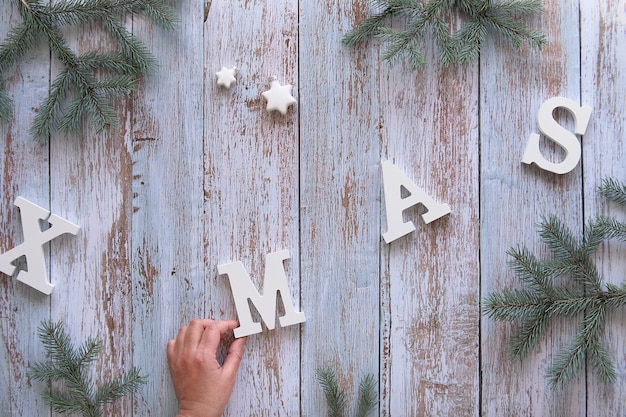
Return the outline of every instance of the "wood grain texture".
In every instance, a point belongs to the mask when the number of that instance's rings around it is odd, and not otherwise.
[[[79,225],[81,229],[76,237],[69,236],[56,239],[50,243],[51,263],[56,288],[50,298],[50,315],[53,322],[62,321],[75,346],[79,346],[90,337],[95,337],[101,341],[103,348],[98,358],[90,369],[91,378],[97,386],[116,377],[132,366],[132,320],[130,233],[131,227],[130,208],[130,179],[131,159],[126,145],[127,109],[122,101],[117,108],[121,128],[97,135],[86,121],[76,134],[53,132],[50,137],[50,205],[52,212]],[[99,25],[93,25],[65,30],[70,47],[80,55],[92,50],[106,50],[112,41]],[[105,409],[105,414],[119,415],[132,406],[132,398],[128,397]],[[55,74],[63,69],[53,59],[51,73]],[[62,389],[63,385],[56,383],[53,389]],[[52,412],[53,416],[62,415]]]
[[[0,254],[23,242],[23,236],[19,209],[14,204],[16,197],[21,196],[45,208],[49,208],[49,148],[47,143],[33,141],[28,131],[42,98],[48,90],[50,65],[49,51],[45,44],[25,55],[23,62],[3,81],[4,90],[13,98],[13,120],[5,125],[0,125],[1,148],[0,165],[0,190],[2,197],[0,208]],[[39,395],[46,385],[29,379],[27,367],[44,358],[44,352],[36,336],[40,322],[49,318],[50,298],[16,280],[16,273],[11,277],[0,274],[0,416],[28,415],[49,416],[49,411]],[[10,27],[20,23],[21,17],[16,6],[8,2],[2,2],[0,18],[0,36],[4,39]],[[23,259],[18,262],[18,269],[26,268]]]
[[[419,217],[426,210],[422,207],[413,207],[405,212],[405,220],[412,220],[417,230],[383,247],[384,258],[382,265],[384,296],[388,305],[384,312],[388,317],[382,368],[386,375],[385,415],[402,416],[478,415],[479,393],[479,271],[478,188],[479,184],[478,129],[478,65],[443,68],[438,62],[438,52],[430,43],[423,46],[428,64],[416,77],[405,63],[380,71],[382,137],[385,149],[382,157],[391,161],[420,187],[436,200],[451,205],[451,214],[427,224]]]
[[[606,385],[589,368],[564,389],[551,391],[543,375],[558,350],[570,342],[581,317],[554,322],[545,338],[523,362],[509,360],[506,349],[516,325],[496,323],[480,315],[480,301],[490,292],[522,286],[507,267],[507,248],[520,244],[546,255],[535,226],[543,214],[556,214],[578,233],[585,219],[600,213],[626,218],[624,211],[596,195],[598,180],[609,175],[625,182],[623,102],[626,86],[624,54],[626,1],[596,2],[547,0],[542,16],[527,22],[549,35],[545,50],[513,49],[506,40],[488,40],[477,64],[446,68],[437,63],[437,49],[426,41],[427,68],[416,73],[401,63],[391,67],[380,61],[381,44],[375,39],[350,48],[341,44],[342,36],[369,13],[367,0],[191,1],[175,2],[180,21],[175,31],[166,31],[140,18],[128,18],[127,25],[153,51],[161,67],[141,84],[131,99],[118,105],[122,128],[107,135],[97,135],[85,124],[77,136],[53,135],[49,143],[32,140],[27,130],[57,68],[44,45],[27,57],[3,83],[15,100],[13,122],[0,128],[1,253],[21,242],[21,227],[14,197],[23,196],[82,226],[79,236],[56,239],[49,248],[53,295],[46,297],[3,274],[0,283],[0,417],[54,415],[39,397],[45,385],[29,380],[27,366],[45,358],[35,330],[43,318],[63,319],[77,343],[92,335],[101,337],[106,347],[93,372],[107,377],[137,365],[149,379],[141,391],[107,410],[108,415],[174,416],[177,405],[167,368],[165,345],[192,317],[233,318],[237,315],[227,277],[218,275],[218,265],[240,260],[261,292],[267,253],[288,249],[292,257],[284,263],[294,305],[308,316],[306,323],[249,336],[235,391],[224,416],[326,416],[324,395],[314,376],[318,367],[331,366],[353,405],[361,378],[372,372],[378,381],[380,402],[374,415],[390,417],[421,416],[620,416],[626,414],[625,311],[614,311],[609,315],[604,341],[618,371],[618,382]],[[583,139],[583,162],[571,173],[560,176],[520,163],[528,135],[537,130],[536,113],[543,100],[559,95],[593,106],[592,120]],[[451,205],[452,213],[427,225],[420,218],[424,208],[411,208],[403,215],[416,224],[416,231],[388,245],[380,237],[386,230],[380,160],[391,160],[434,199]],[[281,84],[292,84],[297,103],[284,115],[266,112],[262,95],[274,75]],[[597,259],[607,282],[623,283],[625,243],[616,241],[603,245]],[[75,48],[105,47],[108,41],[95,26],[67,32]],[[12,2],[1,2],[0,37],[21,20]],[[239,68],[236,83],[228,90],[216,85],[215,73],[223,66]],[[542,150],[556,161],[563,156],[558,146],[543,141]],[[560,123],[570,129],[574,120],[564,112],[555,113]]]
[[[167,340],[176,337],[179,328],[194,318],[205,316],[204,304],[206,268],[204,264],[203,189],[203,73],[203,3],[198,1],[178,2],[176,11],[180,20],[175,31],[166,31],[149,22],[136,19],[133,23],[134,33],[145,42],[160,63],[159,71],[145,81],[144,87],[134,96],[130,126],[126,136],[132,145],[132,203],[133,311],[132,315],[133,361],[150,379],[137,399],[135,414],[142,416],[175,415],[177,404],[171,385],[165,354]]]
[[[626,221],[626,210],[596,194],[596,188],[604,178],[613,178],[623,181],[626,177],[626,148],[623,141],[626,136],[626,124],[624,116],[624,94],[626,90],[626,56],[616,46],[626,43],[626,1],[609,2],[581,2],[581,60],[584,64],[581,68],[581,103],[593,107],[590,124],[583,138],[583,162],[584,210],[585,218],[601,215],[613,216],[621,221]],[[587,384],[590,415],[595,414],[613,417],[626,415],[626,405],[623,400],[626,389],[626,345],[622,336],[626,333],[626,310],[610,310],[607,316],[607,324],[602,342],[616,367],[617,381],[613,384],[603,383],[593,371],[590,363],[587,368]],[[626,268],[626,242],[613,240],[601,246],[597,259],[597,263],[601,276],[605,282],[622,285]]]
[[[236,314],[227,276],[218,274],[217,265],[241,261],[259,292],[263,289],[266,254],[286,249],[291,255],[284,265],[295,309],[299,311],[300,273],[298,179],[298,106],[291,106],[286,115],[265,111],[266,101],[260,94],[269,89],[270,78],[275,76],[280,83],[293,85],[292,95],[299,100],[297,48],[298,42],[298,4],[294,0],[234,2],[225,1],[211,1],[204,26],[205,42],[202,50],[205,59],[204,98],[204,129],[205,215],[203,225],[205,232],[206,287],[205,304],[208,316],[219,318],[235,318]],[[245,355],[233,396],[225,416],[290,416],[300,414],[300,334],[298,325],[281,328],[277,321],[276,330],[248,336]],[[236,83],[228,90],[216,85],[215,73],[223,66],[239,68]]]
[[[370,373],[378,378],[379,336],[379,310],[380,174],[379,107],[377,82],[378,54],[369,55],[365,48],[351,49],[341,45],[341,38],[355,23],[366,6],[364,2],[347,2],[338,0],[317,4],[309,3],[301,18],[300,59],[301,168],[300,173],[302,284],[303,305],[308,311],[308,321],[303,327],[301,375],[304,417],[324,415],[325,399],[315,376],[317,368],[329,367],[335,371],[351,407],[355,406],[360,380]]]
[[[540,256],[548,254],[537,233],[537,224],[543,215],[555,214],[577,234],[583,229],[581,165],[569,174],[561,176],[520,163],[528,136],[537,130],[536,115],[540,105],[550,97],[563,96],[578,101],[580,96],[579,69],[580,51],[578,39],[579,10],[577,1],[549,1],[540,21],[530,21],[531,25],[539,25],[548,36],[548,45],[540,52],[523,49],[523,53],[507,53],[510,44],[495,43],[489,46],[481,57],[481,141],[481,290],[485,297],[491,292],[520,287],[520,283],[507,266],[509,259],[505,252],[509,248],[524,245]],[[565,390],[550,390],[544,375],[559,349],[568,345],[579,324],[575,319],[553,322],[537,347],[521,362],[508,359],[509,343],[517,325],[496,323],[485,317],[481,323],[482,412],[486,415],[540,416],[547,415],[585,416],[585,376],[581,371]],[[553,161],[563,157],[556,148],[543,142],[543,150]],[[561,123],[571,129],[573,122],[569,117],[560,117]]]

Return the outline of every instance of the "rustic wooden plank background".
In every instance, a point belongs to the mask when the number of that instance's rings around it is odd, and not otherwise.
[[[1,127],[0,253],[22,242],[21,226],[14,200],[20,195],[83,227],[78,236],[56,239],[48,250],[51,281],[57,286],[51,296],[43,296],[4,274],[0,279],[0,416],[53,416],[39,396],[45,385],[29,379],[27,366],[45,357],[35,332],[42,319],[63,320],[76,341],[98,334],[106,347],[95,372],[107,376],[136,364],[150,378],[139,394],[108,409],[109,415],[172,416],[177,408],[164,357],[165,343],[192,317],[233,318],[236,314],[226,277],[217,274],[217,264],[241,260],[260,288],[266,254],[287,248],[292,255],[285,265],[296,307],[305,310],[307,323],[250,336],[228,416],[325,416],[323,395],[315,379],[315,369],[325,365],[337,370],[342,387],[354,398],[360,379],[371,372],[378,380],[381,416],[507,415],[518,416],[623,416],[626,412],[626,311],[611,312],[604,340],[618,369],[618,382],[606,386],[588,367],[566,389],[551,390],[542,376],[549,362],[576,330],[577,320],[559,320],[529,357],[521,363],[507,359],[507,344],[515,326],[493,322],[480,314],[480,300],[490,292],[519,285],[507,267],[506,249],[520,243],[542,253],[535,228],[542,214],[558,214],[573,230],[581,231],[585,219],[601,212],[623,217],[624,211],[596,197],[595,188],[603,176],[626,180],[624,104],[626,80],[626,1],[548,0],[543,15],[528,22],[546,32],[550,42],[543,51],[513,50],[501,40],[489,41],[475,64],[445,69],[436,63],[437,50],[427,44],[428,67],[419,73],[380,62],[380,43],[371,41],[352,49],[341,45],[342,36],[368,13],[366,1],[178,1],[179,29],[170,33],[136,18],[127,24],[153,50],[162,65],[119,110],[121,130],[98,136],[86,124],[78,136],[53,135],[49,142],[34,141],[27,131],[57,66],[44,45],[28,55],[4,83],[14,100],[15,120]],[[593,107],[591,122],[583,139],[583,160],[574,171],[561,177],[520,163],[527,136],[536,129],[536,113],[542,101],[559,94]],[[379,162],[392,159],[412,180],[452,207],[452,214],[425,226],[417,208],[406,211],[418,230],[387,246],[380,238],[385,226]],[[260,93],[268,89],[271,75],[292,86],[298,103],[284,115],[267,113]],[[622,283],[626,263],[624,243],[614,242],[602,246],[598,264],[607,281]],[[76,49],[107,45],[108,40],[91,27],[70,32]],[[214,74],[223,65],[240,67],[237,83],[229,90],[216,87]],[[20,20],[14,2],[1,3],[0,37]],[[559,112],[560,123],[571,128],[572,118]],[[547,144],[544,150],[558,159],[560,150]]]

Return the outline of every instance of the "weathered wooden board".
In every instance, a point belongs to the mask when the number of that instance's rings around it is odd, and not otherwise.
[[[177,1],[178,28],[169,32],[139,18],[128,20],[128,27],[149,45],[161,65],[126,102],[119,104],[121,130],[98,136],[86,124],[77,136],[54,134],[47,143],[33,140],[27,130],[57,68],[44,45],[21,63],[3,84],[14,97],[15,120],[0,128],[1,253],[21,242],[21,227],[14,197],[23,196],[82,226],[79,236],[56,240],[49,249],[51,281],[57,286],[49,298],[2,274],[0,283],[0,416],[54,415],[39,397],[44,385],[29,379],[26,367],[45,356],[35,333],[42,319],[63,320],[77,343],[94,334],[105,343],[94,373],[108,376],[137,365],[149,379],[139,393],[106,410],[110,415],[173,416],[177,407],[165,360],[165,343],[193,317],[232,318],[236,315],[227,277],[218,275],[218,265],[241,260],[260,291],[268,253],[288,248],[292,256],[284,265],[296,308],[305,311],[307,323],[249,336],[244,359],[227,416],[324,416],[324,398],[314,373],[324,365],[336,370],[349,399],[354,402],[360,379],[371,372],[379,382],[380,416],[503,415],[528,416],[561,415],[623,415],[626,390],[625,343],[626,311],[611,312],[604,341],[617,366],[618,382],[602,384],[589,367],[564,389],[550,390],[543,374],[559,349],[569,343],[581,317],[554,322],[545,340],[522,363],[509,360],[506,352],[514,327],[481,317],[480,302],[489,292],[520,286],[508,267],[506,249],[519,243],[545,255],[535,227],[543,214],[556,214],[578,233],[591,215],[609,214],[625,218],[626,213],[596,196],[595,188],[603,176],[626,180],[623,113],[626,78],[624,55],[626,0],[600,2],[549,0],[541,17],[528,22],[547,33],[550,43],[543,51],[515,50],[504,40],[489,40],[475,65],[444,68],[437,63],[437,51],[427,42],[427,68],[415,73],[401,62],[392,68],[380,61],[380,42],[370,41],[351,49],[340,44],[342,36],[368,13],[367,1]],[[583,139],[583,162],[571,173],[560,176],[520,163],[528,135],[536,130],[536,112],[543,101],[558,94],[594,107],[591,122]],[[387,245],[380,237],[386,229],[380,161],[389,159],[438,201],[449,203],[453,213],[426,226],[420,218],[423,208],[406,210],[405,218],[414,221],[417,231]],[[273,75],[283,84],[292,84],[297,103],[284,115],[266,112],[262,94]],[[608,282],[623,283],[625,243],[611,241],[599,254],[601,273]],[[106,45],[107,39],[93,27],[68,32],[76,49]],[[0,38],[20,19],[12,1],[1,3]],[[239,68],[236,83],[228,90],[215,85],[215,73],[223,66]],[[562,157],[559,147],[543,142],[543,149],[555,159]],[[573,118],[559,111],[560,123],[571,129]]]
[[[586,218],[598,215],[608,215],[626,221],[626,212],[595,193],[596,187],[601,183],[601,179],[611,177],[622,181],[626,176],[626,149],[624,142],[626,135],[626,120],[624,112],[624,94],[626,90],[626,56],[617,48],[626,42],[626,0],[608,2],[581,2],[581,103],[593,107],[591,122],[583,139],[583,159],[584,213]],[[603,343],[617,368],[617,381],[613,384],[606,384],[601,381],[589,365],[587,373],[587,394],[590,413],[614,417],[626,415],[624,396],[626,389],[626,345],[622,336],[626,331],[626,310],[609,311]],[[600,249],[598,266],[602,277],[605,281],[618,285],[623,285],[626,266],[626,242],[611,241]]]
[[[480,118],[481,122],[481,245],[481,291],[485,296],[491,292],[522,285],[506,265],[509,259],[505,252],[508,248],[523,245],[537,253],[546,255],[546,248],[540,244],[537,227],[542,215],[557,214],[576,234],[583,230],[581,164],[571,173],[560,176],[520,162],[529,134],[537,131],[536,115],[540,105],[550,97],[563,96],[577,101],[580,96],[579,67],[580,52],[578,32],[579,7],[577,1],[550,2],[538,24],[548,36],[548,45],[540,52],[524,50],[520,53],[505,54],[505,46],[498,43],[487,48],[481,56]],[[508,348],[515,325],[496,323],[484,317],[481,328],[482,411],[486,415],[508,415],[525,416],[558,415],[585,416],[585,378],[583,372],[564,390],[550,390],[543,374],[559,349],[569,343],[577,327],[577,320],[565,320],[551,324],[545,337],[523,362],[508,360]],[[544,148],[553,160],[563,157],[556,149],[544,143]],[[563,117],[561,121],[571,129],[572,119]]]
[[[299,139],[299,106],[291,106],[285,115],[266,111],[266,101],[260,94],[269,89],[270,79],[275,76],[282,85],[293,84],[293,96],[298,100],[298,4],[292,0],[244,2],[212,1],[206,12],[203,53],[205,61],[204,98],[204,215],[206,278],[205,306],[208,316],[219,318],[236,317],[227,275],[218,275],[218,265],[238,261],[242,262],[255,285],[261,292],[267,254],[285,249],[290,251],[290,259],[283,261],[296,310],[300,309],[299,190],[298,161]],[[300,408],[300,336],[299,325],[282,328],[276,322],[276,330],[248,336],[245,355],[237,384],[226,414],[267,416],[276,415],[298,415]],[[215,73],[223,66],[239,68],[236,83],[227,90],[216,85]]]
[[[405,218],[414,222],[416,231],[397,240],[382,249],[385,256],[381,267],[383,296],[388,305],[383,312],[387,326],[382,367],[386,379],[383,415],[397,416],[402,415],[478,415],[479,394],[479,251],[478,194],[479,179],[478,82],[478,65],[445,68],[438,64],[438,51],[427,45],[425,51],[429,65],[417,76],[404,64],[382,69],[380,78],[382,139],[384,143],[383,158],[391,160],[410,178],[436,200],[451,205],[451,214],[426,225],[422,220],[423,208],[406,210]]]
[[[300,170],[302,299],[309,318],[302,331],[302,416],[323,416],[324,395],[316,380],[316,369],[329,368],[335,370],[352,407],[356,399],[360,381],[370,373],[378,378],[379,338],[379,301],[380,183],[380,160],[378,80],[378,54],[364,49],[348,49],[341,44],[341,38],[354,24],[365,3],[337,0],[323,3],[307,2],[307,8],[301,11],[300,30]]]
[[[31,123],[36,114],[40,99],[46,94],[49,84],[50,63],[48,59],[49,49],[44,45],[29,53],[20,67],[4,81],[4,87],[13,98],[13,112],[15,119],[9,124],[0,126],[2,141],[0,163],[0,190],[2,197],[0,208],[0,254],[23,242],[19,209],[13,205],[16,197],[21,196],[43,207],[48,207],[50,198],[49,181],[49,143],[32,141],[28,132]],[[37,338],[37,329],[41,321],[49,318],[50,299],[12,278],[0,273],[0,407],[0,416],[29,415],[48,415],[47,408],[39,395],[45,384],[30,380],[26,369],[33,360],[42,358],[43,350]],[[4,38],[9,28],[22,21],[16,6],[3,1],[0,17],[0,35]]]
[[[205,278],[209,272],[204,263],[204,238],[203,141],[204,129],[203,116],[204,59],[202,55],[203,43],[203,8],[200,1],[178,2],[177,12],[180,20],[176,31],[170,32],[156,27],[153,23],[134,20],[133,29],[136,35],[145,41],[161,64],[158,72],[148,79],[132,100],[131,117],[126,134],[132,158],[132,220],[131,239],[133,268],[132,273],[132,316],[133,363],[149,376],[149,383],[137,398],[135,411],[137,415],[149,416],[174,415],[178,407],[171,385],[165,354],[165,343],[176,336],[179,327],[187,324],[193,317],[205,317]]]
[[[121,127],[108,133],[97,134],[87,122],[74,134],[52,132],[49,140],[50,156],[50,211],[82,227],[75,239],[70,236],[52,241],[50,245],[51,254],[50,267],[56,288],[50,298],[50,317],[53,321],[62,320],[66,329],[76,346],[83,343],[89,336],[97,337],[102,343],[102,353],[91,369],[91,376],[96,384],[100,384],[103,378],[110,379],[117,376],[133,362],[131,275],[131,221],[130,156],[127,150],[125,131],[130,113],[122,102],[117,108]],[[69,29],[65,31],[71,47],[80,55],[88,51],[110,49],[111,40],[98,25]],[[132,398],[125,398],[105,410],[108,414],[119,415],[132,407]],[[56,74],[61,70],[59,62],[53,58],[51,73]]]

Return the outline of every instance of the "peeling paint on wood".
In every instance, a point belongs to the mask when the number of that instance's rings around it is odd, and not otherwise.
[[[380,61],[380,42],[373,40],[351,49],[340,44],[343,34],[367,16],[368,2],[331,0],[321,2],[196,0],[178,3],[179,27],[170,33],[138,20],[128,26],[147,43],[162,65],[126,103],[120,103],[121,129],[109,135],[96,135],[85,125],[77,137],[54,135],[49,143],[32,140],[26,132],[56,68],[42,48],[13,72],[3,85],[14,98],[14,121],[0,128],[1,252],[21,242],[21,225],[13,202],[19,194],[82,226],[77,239],[61,239],[49,249],[51,279],[57,288],[49,298],[36,293],[10,277],[0,276],[0,417],[19,415],[54,415],[39,397],[44,385],[28,379],[27,366],[44,356],[35,331],[42,319],[64,320],[77,342],[93,335],[100,337],[105,348],[94,372],[109,376],[135,365],[150,377],[140,393],[106,410],[110,415],[173,416],[177,408],[165,360],[165,342],[193,317],[234,318],[236,312],[226,277],[217,275],[218,264],[241,260],[257,286],[261,288],[266,254],[287,248],[292,255],[284,265],[297,309],[305,311],[307,323],[250,336],[232,401],[224,416],[322,416],[324,397],[315,379],[315,368],[326,365],[336,368],[342,388],[356,394],[360,379],[371,372],[379,379],[379,416],[500,416],[585,415],[585,410],[599,410],[611,417],[626,415],[625,311],[612,312],[604,340],[618,368],[618,382],[607,386],[591,372],[581,373],[567,389],[550,391],[543,375],[554,354],[575,332],[578,321],[560,320],[551,327],[545,340],[521,364],[506,357],[512,327],[480,316],[480,299],[492,291],[519,285],[507,267],[506,248],[521,243],[541,252],[535,226],[542,214],[557,213],[575,230],[582,230],[584,219],[599,213],[624,215],[594,194],[600,178],[611,175],[626,181],[624,103],[626,76],[624,57],[626,0],[606,2],[547,1],[543,15],[531,23],[546,32],[550,42],[544,51],[512,50],[497,40],[486,43],[479,63],[444,69],[437,64],[437,50],[427,50],[429,66],[416,73],[401,63],[392,68]],[[568,175],[556,176],[520,163],[527,136],[536,129],[536,113],[542,101],[559,94],[594,107],[583,143],[583,163]],[[426,225],[416,220],[417,231],[387,246],[381,238],[384,220],[380,160],[389,158],[420,186],[451,206],[451,215]],[[274,75],[283,84],[292,84],[297,103],[284,115],[267,112],[261,95]],[[601,247],[599,264],[606,281],[620,284],[625,266],[624,243],[612,242]],[[217,87],[214,74],[222,66],[238,66],[237,82],[228,90]],[[76,48],[107,43],[92,30],[70,32]],[[12,2],[2,2],[0,37],[20,19]],[[417,219],[422,209],[416,206],[404,212],[407,219]],[[548,144],[546,152],[558,159],[560,149]],[[573,123],[568,115],[556,114],[566,127]]]

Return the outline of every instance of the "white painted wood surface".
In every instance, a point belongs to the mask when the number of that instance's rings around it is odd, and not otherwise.
[[[548,255],[547,250],[540,242],[536,226],[542,215],[556,214],[577,233],[582,232],[582,195],[593,196],[595,191],[582,192],[583,163],[568,175],[558,176],[520,163],[528,136],[537,130],[536,114],[544,100],[556,96],[563,96],[577,100],[580,96],[579,69],[578,4],[573,1],[563,1],[546,9],[540,23],[549,37],[549,46],[539,53],[502,55],[500,44],[486,50],[481,60],[481,75],[492,81],[481,85],[481,258],[481,289],[484,295],[499,289],[518,287],[521,282],[509,271],[505,249],[522,244],[534,251]],[[523,362],[508,360],[508,337],[515,330],[513,325],[494,322],[483,316],[481,329],[482,379],[483,411],[489,415],[553,415],[586,416],[585,394],[586,384],[584,373],[579,373],[566,390],[551,391],[543,377],[555,354],[570,342],[577,328],[579,317],[553,323],[540,343]],[[554,146],[544,146],[543,150],[554,158],[560,157]],[[572,119],[563,117],[565,125],[573,126]],[[503,141],[508,143],[503,150]]]
[[[226,276],[218,276],[217,265],[240,260],[260,288],[266,253],[288,248],[292,256],[285,264],[296,306],[307,314],[307,323],[250,336],[228,416],[325,416],[323,395],[315,379],[315,369],[327,365],[337,370],[341,384],[353,399],[360,379],[371,372],[379,380],[380,416],[623,416],[626,381],[626,310],[610,314],[604,341],[618,369],[618,382],[607,385],[599,381],[590,367],[564,389],[551,391],[542,375],[560,347],[569,342],[579,323],[575,318],[556,322],[538,347],[521,363],[507,359],[507,347],[514,325],[496,323],[480,315],[480,300],[490,292],[520,285],[508,269],[506,249],[521,243],[542,253],[535,227],[542,214],[558,214],[572,229],[580,231],[586,218],[602,212],[625,218],[626,212],[596,196],[595,189],[602,177],[613,176],[626,182],[624,103],[626,76],[623,47],[626,37],[626,1],[549,0],[542,16],[528,23],[546,32],[550,44],[542,51],[514,50],[502,41],[489,41],[476,64],[445,69],[436,63],[437,51],[427,46],[428,67],[419,72],[379,62],[381,44],[372,40],[352,49],[340,45],[343,34],[368,14],[366,1],[178,1],[179,28],[171,33],[135,18],[127,24],[153,51],[162,65],[127,102],[118,105],[122,128],[112,134],[96,135],[86,124],[78,136],[53,135],[49,142],[34,141],[27,131],[57,66],[43,46],[29,55],[4,83],[14,100],[15,120],[1,127],[0,190],[0,253],[21,242],[21,228],[14,200],[20,195],[82,226],[79,236],[55,240],[49,250],[51,280],[57,287],[48,298],[7,276],[0,276],[0,417],[54,415],[39,397],[44,385],[28,379],[27,366],[45,357],[35,332],[42,319],[63,320],[76,341],[98,334],[106,347],[95,372],[108,376],[136,364],[150,378],[139,394],[107,409],[109,415],[172,416],[177,408],[164,355],[166,341],[192,317],[233,318],[235,311]],[[561,177],[520,163],[527,136],[536,129],[536,112],[543,101],[558,94],[594,107],[583,145],[583,162],[572,172]],[[380,160],[390,159],[437,200],[450,204],[453,213],[426,226],[419,218],[419,208],[406,211],[418,230],[388,245],[380,238],[385,226]],[[268,89],[271,75],[292,86],[297,103],[284,115],[266,112],[262,92]],[[612,241],[602,247],[599,264],[606,281],[623,283],[626,244]],[[216,86],[214,74],[223,65],[240,67],[236,83],[228,90]],[[1,3],[0,38],[20,19],[13,2]],[[77,49],[107,44],[92,31],[76,30],[71,35]],[[547,144],[546,152],[558,159],[559,150]],[[573,125],[570,116],[558,114],[564,126]]]

